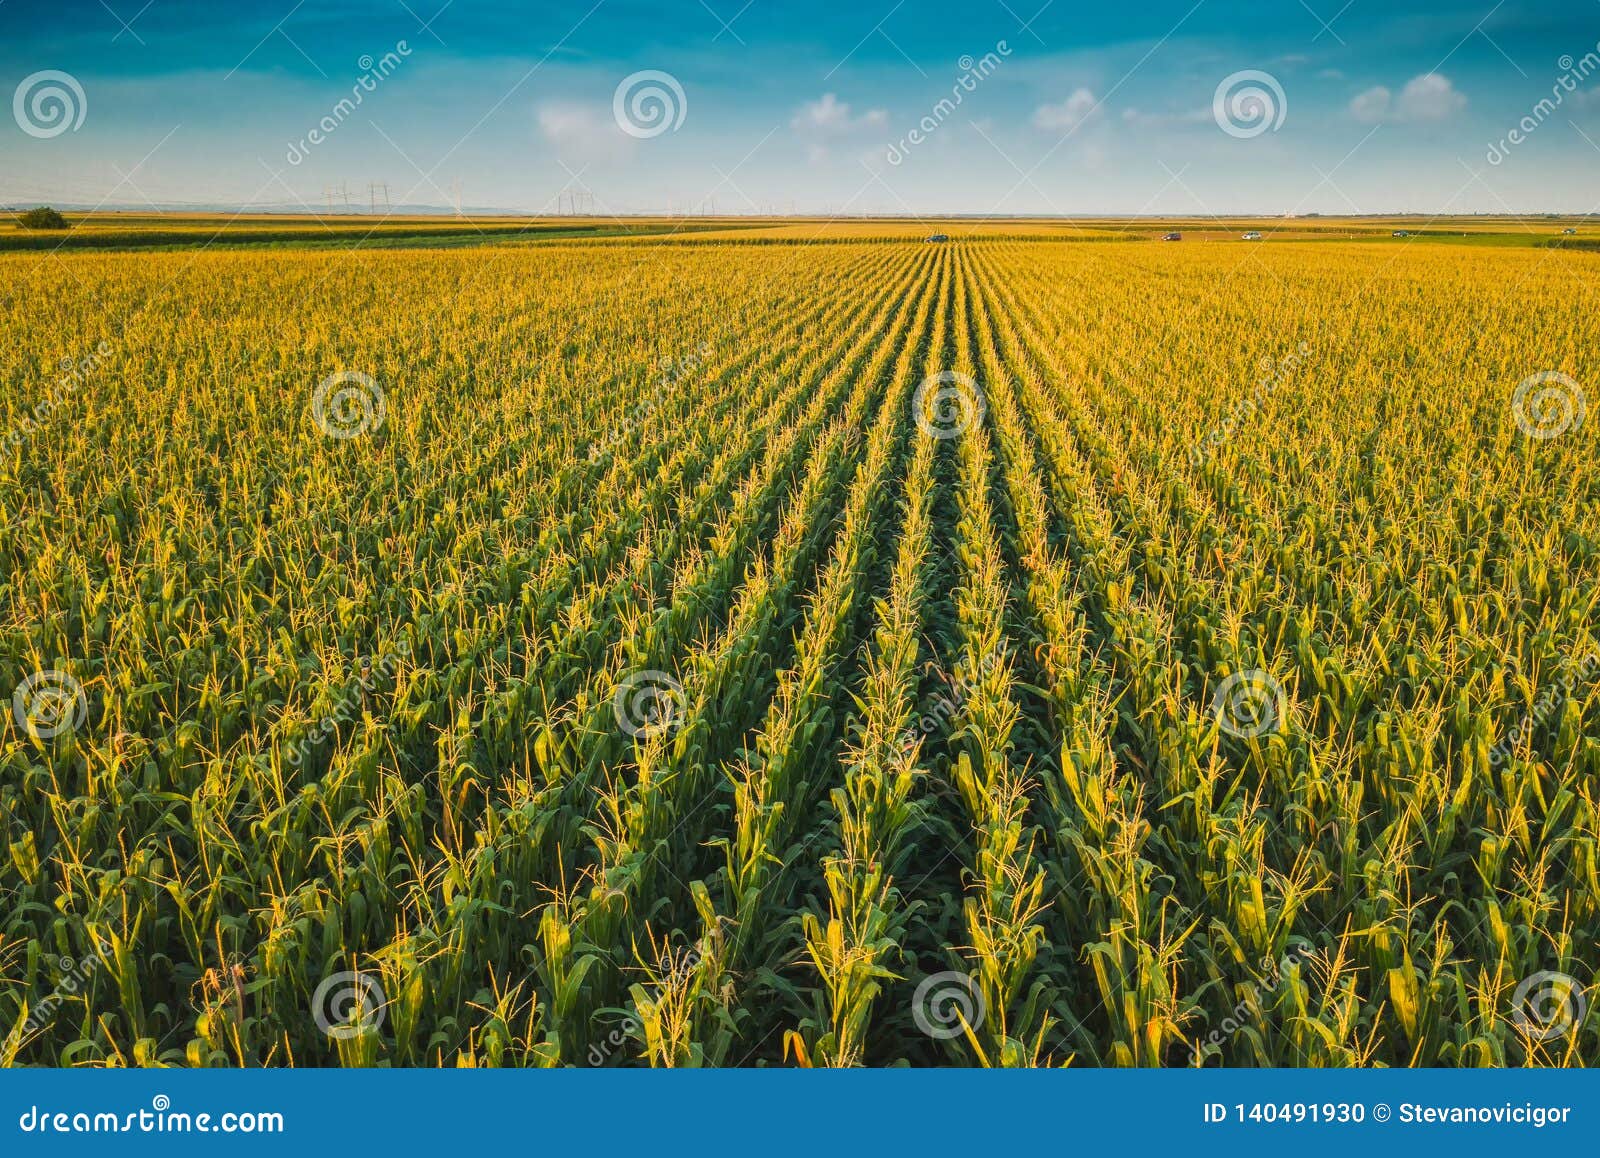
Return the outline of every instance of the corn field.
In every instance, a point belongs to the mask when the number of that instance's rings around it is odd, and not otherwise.
[[[1600,382],[1600,281],[1582,252],[1296,241],[1253,248],[1048,240],[988,228],[933,245],[865,228],[771,242],[560,241],[444,250],[1,254],[0,691],[14,696],[0,724],[0,1064],[67,1066],[1582,1066],[1600,1061],[1600,441],[1582,389]]]

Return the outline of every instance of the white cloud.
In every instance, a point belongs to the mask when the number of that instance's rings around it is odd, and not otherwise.
[[[626,155],[633,140],[620,131],[609,108],[574,102],[557,101],[540,104],[536,110],[537,125],[542,135],[562,157],[598,161],[614,160]]]
[[[1392,93],[1387,87],[1379,85],[1366,90],[1353,99],[1350,105],[1350,111],[1356,119],[1365,123],[1377,123],[1387,118],[1392,102]]]
[[[1426,122],[1446,119],[1464,108],[1468,104],[1466,96],[1457,90],[1448,78],[1436,72],[1418,76],[1407,82],[1397,97],[1384,85],[1375,86],[1359,94],[1349,105],[1351,115],[1367,124],[1389,120],[1404,122]]]
[[[1073,129],[1084,122],[1096,109],[1098,103],[1093,93],[1086,87],[1079,87],[1058,105],[1047,104],[1039,106],[1033,113],[1032,122],[1035,127],[1048,131],[1065,131]]]
[[[1466,107],[1467,98],[1455,88],[1450,80],[1441,74],[1432,73],[1412,78],[1401,92],[1397,108],[1402,119],[1413,121],[1443,120]]]
[[[882,109],[870,109],[858,116],[852,116],[851,104],[837,100],[836,93],[824,93],[820,100],[807,102],[790,122],[797,131],[822,135],[842,135],[860,130],[881,128],[887,125],[887,112]]]
[[[1194,109],[1184,112],[1147,112],[1134,107],[1123,109],[1121,116],[1123,121],[1129,125],[1150,126],[1176,126],[1194,124],[1209,124],[1214,122],[1214,113],[1210,107]]]
[[[791,127],[805,140],[808,160],[813,164],[819,164],[827,159],[829,155],[827,141],[867,131],[881,131],[888,126],[888,113],[882,109],[869,109],[857,116],[853,114],[851,105],[838,99],[835,93],[828,92],[818,100],[805,103],[791,120]]]

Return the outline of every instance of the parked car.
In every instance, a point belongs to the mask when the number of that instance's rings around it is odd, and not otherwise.
[[[1262,234],[1258,231],[1248,231],[1242,235],[1242,240],[1249,241],[1258,241],[1262,239]]]
[[[1175,232],[1169,232],[1162,237],[1162,241],[1171,242],[1181,241],[1182,237],[1181,233]]]
[[[949,240],[948,235],[940,233],[930,234],[925,241],[931,243],[940,242],[945,242]]]
[[[1392,236],[1396,238],[1406,238],[1410,236],[1409,232],[1404,230],[1398,230],[1393,232]]]
[[[1563,229],[1563,235],[1575,235],[1577,231],[1575,228],[1569,228],[1571,227]]]

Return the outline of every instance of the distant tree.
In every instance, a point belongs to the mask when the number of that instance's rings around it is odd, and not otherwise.
[[[18,218],[19,225],[25,229],[48,230],[64,230],[69,228],[67,221],[59,212],[49,206],[41,206],[21,214]]]

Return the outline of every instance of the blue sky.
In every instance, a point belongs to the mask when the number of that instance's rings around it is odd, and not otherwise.
[[[1057,213],[1592,211],[1600,207],[1600,10],[1599,1],[1157,0],[1120,4],[1033,0],[886,0],[804,5],[762,0],[610,0],[523,4],[490,0],[234,0],[0,0],[0,94],[13,97],[0,124],[0,202],[322,205],[330,184],[366,203],[370,182],[387,183],[393,204],[444,205],[460,190],[465,205],[548,212],[579,190],[597,212],[721,211]],[[666,95],[667,121],[652,122],[626,98],[642,84]],[[73,109],[64,128],[41,93],[53,87]],[[1266,104],[1225,100],[1241,88],[1260,92]]]

